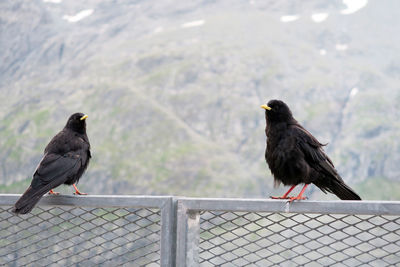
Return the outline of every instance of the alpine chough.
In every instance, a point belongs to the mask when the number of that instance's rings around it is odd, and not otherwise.
[[[309,132],[295,120],[289,108],[283,101],[277,100],[272,100],[267,103],[269,104],[260,106],[265,110],[267,143],[266,147],[265,156],[266,161],[274,177],[274,184],[277,186],[281,183],[292,186],[282,197],[271,197],[277,199],[288,199],[291,201],[304,199],[303,194],[307,186],[312,183],[321,189],[324,193],[329,192],[334,194],[343,200],[361,200],[360,196],[353,191],[350,187],[346,185],[341,177],[338,173],[329,157],[325,153],[323,149],[324,144],[322,144]],[[289,193],[299,184],[305,184],[303,188],[297,197],[288,197]]]
[[[86,119],[88,116],[81,113],[75,113],[70,116],[65,126],[50,142],[46,147],[44,151],[44,155],[33,175],[32,183],[29,187],[16,203],[12,211],[17,214],[25,214],[30,212],[36,204],[47,191],[50,194],[59,194],[52,189],[62,184],[73,185],[76,194],[80,195],[85,194],[80,192],[76,186],[80,178],[88,166],[91,157],[90,148],[90,144],[86,132]]]

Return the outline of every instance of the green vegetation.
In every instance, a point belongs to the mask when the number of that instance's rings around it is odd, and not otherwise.
[[[30,184],[31,182],[31,177],[29,177],[24,180],[16,182],[14,182],[8,185],[4,184],[0,185],[0,193],[23,193]]]
[[[400,200],[400,182],[387,179],[383,177],[372,177],[354,186],[355,191],[363,192],[363,195],[367,196],[369,200]]]
[[[9,2],[3,6],[6,16],[4,29],[16,37],[4,38],[3,49],[8,54],[0,66],[0,90],[5,97],[0,98],[0,192],[21,193],[26,187],[47,143],[64,125],[69,115],[78,111],[88,113],[88,134],[92,144],[93,159],[81,182],[83,190],[93,194],[167,194],[210,197],[262,197],[279,194],[286,189],[272,189],[273,180],[263,158],[265,149],[264,114],[258,106],[271,98],[281,98],[290,105],[296,118],[324,143],[329,143],[326,149],[346,182],[357,185],[362,196],[379,199],[400,199],[394,192],[400,173],[398,166],[400,148],[398,110],[400,95],[398,91],[399,73],[393,58],[399,51],[399,47],[387,45],[397,43],[396,34],[375,32],[370,28],[394,29],[386,26],[387,20],[370,19],[374,8],[367,8],[353,17],[355,23],[342,22],[343,15],[329,16],[327,21],[317,25],[304,17],[293,23],[283,23],[278,19],[289,10],[296,11],[296,6],[241,2],[227,5],[220,1],[194,4],[161,6],[150,1],[151,8],[145,8],[133,16],[124,5],[110,5],[95,1],[90,3],[95,11],[93,16],[71,25],[59,15],[64,2],[59,5],[24,3],[24,10],[35,12],[21,13]],[[203,19],[205,23],[200,27],[182,28],[182,23]],[[343,51],[335,50],[335,45],[345,42],[349,50]],[[81,3],[68,3],[68,9],[82,9]],[[326,8],[339,13],[339,7],[327,4]],[[338,23],[344,23],[345,32],[337,29]],[[327,197],[316,190],[312,197]],[[371,193],[370,188],[379,188],[379,193]],[[353,95],[349,94],[355,86],[359,90]],[[327,55],[319,54],[322,48]]]

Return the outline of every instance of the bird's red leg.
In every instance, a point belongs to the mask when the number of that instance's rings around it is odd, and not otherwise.
[[[289,202],[291,202],[295,200],[304,200],[307,198],[302,196],[306,189],[309,184],[305,184],[303,188],[297,197],[291,197],[289,198]]]
[[[276,199],[289,199],[288,195],[296,186],[297,185],[293,185],[282,197],[276,197],[272,196],[269,198]]]
[[[52,191],[54,190],[52,188],[49,192],[49,195],[59,195],[59,192]]]
[[[74,183],[73,186],[76,192],[73,194],[78,195],[87,195],[87,193],[80,192]]]

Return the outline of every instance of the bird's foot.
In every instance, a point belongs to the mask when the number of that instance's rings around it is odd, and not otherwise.
[[[271,199],[290,199],[290,197],[288,196],[291,191],[297,186],[295,185],[293,185],[283,196],[279,197],[270,196]]]
[[[73,186],[75,190],[76,191],[72,194],[77,195],[89,195],[86,193],[80,192],[74,183]]]
[[[290,197],[288,201],[290,203],[291,203],[295,200],[304,200],[308,198],[304,197],[303,196],[303,192],[304,194],[305,190],[309,184],[305,184],[301,191],[298,195],[299,196],[294,197]]]
[[[289,199],[292,197],[284,196],[278,197],[272,196],[269,197],[272,199]]]
[[[77,195],[89,195],[87,193],[79,192],[81,191],[77,191],[72,194]]]
[[[51,189],[48,193],[50,195],[58,195],[61,193],[57,192],[56,192]]]
[[[295,197],[289,197],[288,200],[289,198],[288,202],[291,203],[295,200],[305,200],[308,198],[306,197],[301,196],[297,196]]]

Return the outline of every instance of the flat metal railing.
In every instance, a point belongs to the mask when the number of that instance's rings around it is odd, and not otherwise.
[[[9,211],[20,195],[0,195],[0,266],[226,266],[393,266],[400,265],[400,202],[362,201],[302,201],[289,204],[282,200],[254,199],[224,199],[142,196],[45,196],[30,214],[16,216]]]

